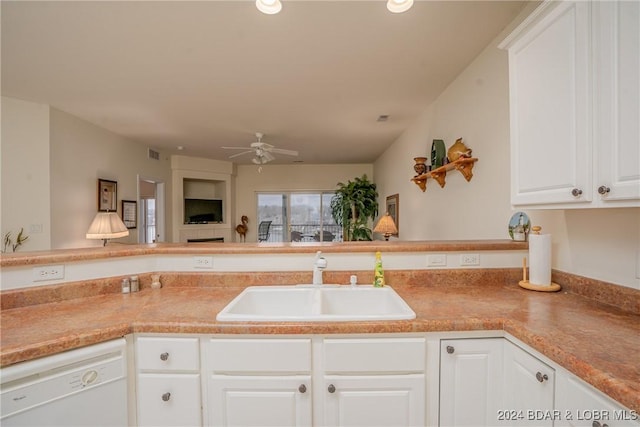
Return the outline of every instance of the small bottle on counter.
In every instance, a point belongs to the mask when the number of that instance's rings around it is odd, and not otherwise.
[[[373,284],[374,287],[385,287],[385,282],[384,273],[382,263],[381,254],[378,250],[375,255],[374,281]]]
[[[139,281],[138,276],[131,276],[130,279],[130,291],[133,292],[138,292],[139,290]]]
[[[121,287],[122,293],[130,293],[130,282],[128,278],[124,278],[123,280],[122,278]]]

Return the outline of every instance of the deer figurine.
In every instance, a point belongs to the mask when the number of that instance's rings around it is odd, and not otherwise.
[[[248,230],[248,226],[247,225],[248,221],[248,217],[244,214],[241,218],[241,220],[242,224],[238,224],[235,229],[236,231],[240,236],[240,241],[242,242],[246,242],[246,234]]]

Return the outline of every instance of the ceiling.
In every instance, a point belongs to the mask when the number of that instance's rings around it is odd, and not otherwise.
[[[282,13],[268,16],[259,12],[251,1],[1,1],[2,95],[49,105],[167,154],[179,154],[224,160],[238,151],[222,150],[220,146],[246,146],[255,141],[255,132],[264,132],[263,141],[281,148],[300,151],[299,158],[278,155],[275,163],[292,163],[295,159],[308,164],[373,162],[520,11],[525,1],[418,1],[404,14],[390,14],[381,0],[334,1],[284,0]],[[238,163],[250,163],[250,155],[232,159]],[[376,121],[381,114],[390,116],[387,121]]]

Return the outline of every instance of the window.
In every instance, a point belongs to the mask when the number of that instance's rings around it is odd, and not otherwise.
[[[334,194],[333,192],[283,192],[279,193],[257,193],[257,216],[258,220],[256,227],[263,221],[272,221],[267,242],[287,242],[342,241],[342,230],[333,219],[330,208],[330,202]]]

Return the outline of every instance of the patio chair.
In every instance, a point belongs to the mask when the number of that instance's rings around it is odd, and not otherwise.
[[[259,223],[258,230],[258,242],[262,242],[269,240],[270,228],[272,221],[262,221]]]

